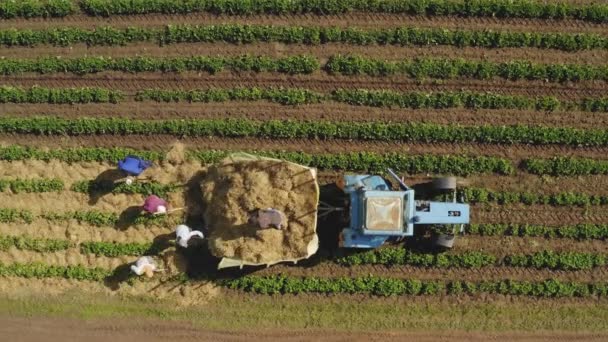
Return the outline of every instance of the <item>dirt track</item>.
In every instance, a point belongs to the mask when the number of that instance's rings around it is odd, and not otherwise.
[[[9,317],[3,315],[0,319],[0,334],[11,341],[33,342],[43,340],[51,342],[58,341],[70,342],[89,341],[106,341],[110,340],[118,342],[147,341],[263,341],[273,340],[290,342],[315,340],[334,341],[362,341],[413,340],[422,342],[435,341],[453,341],[458,342],[498,340],[535,341],[602,341],[607,337],[602,334],[580,333],[576,334],[554,333],[478,333],[451,332],[435,333],[381,332],[366,333],[358,332],[354,333],[327,331],[302,330],[298,331],[272,330],[237,332],[216,331],[198,328],[186,322],[171,322],[138,319],[134,320],[100,319],[82,321],[78,319],[35,318]]]

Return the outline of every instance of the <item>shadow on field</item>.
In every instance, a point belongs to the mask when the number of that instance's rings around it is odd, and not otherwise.
[[[116,229],[125,230],[133,225],[137,219],[141,214],[143,209],[142,206],[130,206],[121,213],[115,225]]]
[[[104,279],[104,285],[114,291],[119,289],[121,283],[127,282],[135,276],[131,271],[130,267],[132,263],[128,263],[120,266],[115,269],[112,274]]]
[[[186,210],[184,220],[185,224],[193,230],[201,231],[206,237],[208,232],[205,228],[205,224],[203,216],[205,210],[203,200],[203,195],[200,184],[206,175],[206,171],[199,171],[185,183],[184,199]]]
[[[125,177],[124,173],[122,171],[115,169],[110,169],[104,171],[97,176],[93,181],[93,185],[89,187],[89,193],[88,191],[89,199],[89,204],[92,205],[96,204],[102,197],[110,193],[114,188],[117,181]]]

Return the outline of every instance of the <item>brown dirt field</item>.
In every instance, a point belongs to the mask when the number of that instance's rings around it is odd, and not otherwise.
[[[362,151],[384,153],[388,151],[415,154],[459,154],[493,156],[515,160],[536,157],[570,156],[574,157],[604,159],[608,153],[608,148],[602,147],[573,147],[554,145],[539,146],[531,145],[487,145],[483,144],[413,143],[360,141],[295,139],[285,140],[272,140],[257,138],[232,138],[202,137],[192,138],[186,137],[178,140],[189,148],[238,151],[243,149],[252,150],[267,150],[300,151],[310,153],[336,153],[348,151],[353,152]],[[117,136],[110,135],[92,136],[42,136],[23,134],[1,134],[0,143],[53,148],[79,147],[84,146],[111,147],[127,147],[142,150],[162,150],[175,141],[177,137],[164,135],[145,136],[139,135]]]
[[[575,20],[510,19],[412,16],[399,14],[372,14],[356,12],[338,15],[319,16],[310,14],[300,15],[219,16],[206,13],[200,13],[185,15],[166,15],[162,14],[115,16],[108,18],[79,15],[73,15],[62,18],[46,19],[42,18],[22,19],[11,19],[0,21],[0,29],[9,28],[27,28],[31,29],[63,26],[80,27],[112,26],[121,27],[136,26],[151,27],[170,24],[203,24],[207,25],[233,23],[267,25],[291,25],[355,27],[368,28],[400,27],[405,25],[419,27],[439,27],[453,29],[465,27],[469,29],[507,29],[512,31],[541,32],[569,32],[573,33],[584,32],[602,34],[606,33],[607,24],[598,24]]]
[[[21,250],[12,247],[5,251],[0,252],[0,260],[3,264],[24,263],[31,263],[35,262],[59,266],[64,265],[80,265],[91,268],[98,267],[105,269],[115,269],[122,265],[136,261],[138,257],[130,256],[111,257],[97,256],[93,254],[81,254],[78,248],[73,248],[63,251],[39,253],[37,252]]]
[[[236,56],[247,54],[280,57],[299,54],[307,54],[326,59],[337,54],[357,54],[373,58],[396,60],[419,57],[448,58],[458,57],[470,60],[484,60],[498,62],[502,62],[514,60],[529,60],[539,63],[563,63],[596,64],[603,65],[608,59],[608,50],[599,49],[570,52],[551,49],[521,48],[494,48],[439,46],[408,46],[380,45],[360,46],[344,44],[303,45],[295,44],[286,44],[273,42],[248,44],[234,44],[221,42],[211,43],[183,43],[161,46],[153,42],[129,44],[125,46],[87,46],[83,44],[77,44],[67,47],[44,45],[33,47],[4,47],[0,52],[0,56],[7,58],[32,58],[50,56],[60,56],[72,58],[98,55],[118,57],[148,56],[179,57],[183,56],[185,50],[188,55],[209,55]]]
[[[295,266],[280,264],[254,272],[257,276],[265,276],[281,274],[296,277],[363,277],[371,275],[390,278],[428,280],[453,279],[472,281],[476,282],[482,281],[510,279],[524,281],[542,281],[548,279],[557,279],[561,281],[594,282],[601,282],[607,280],[608,272],[603,268],[597,268],[592,270],[578,271],[556,271],[545,269],[540,269],[509,267],[485,267],[477,269],[451,268],[428,268],[408,266],[363,265],[346,267],[328,262],[308,267]]]
[[[198,305],[207,303],[211,299],[218,296],[223,290],[215,285],[205,282],[178,284],[174,282],[165,280],[160,277],[154,277],[149,279],[139,278],[131,285],[121,283],[117,284],[105,284],[101,282],[71,280],[60,278],[45,278],[41,279],[13,277],[0,277],[0,293],[6,296],[15,297],[34,295],[55,296],[78,293],[91,296],[103,295],[108,296],[138,296],[146,300],[160,300],[167,299],[180,306]]]
[[[117,342],[146,341],[165,341],[169,339],[173,341],[284,341],[288,342],[316,340],[333,341],[362,341],[413,340],[422,342],[437,341],[453,341],[458,342],[498,340],[525,341],[601,341],[607,337],[602,334],[553,332],[537,333],[489,333],[439,332],[433,333],[395,332],[351,333],[347,332],[302,330],[298,331],[282,329],[272,330],[260,330],[243,332],[221,331],[202,329],[186,322],[168,322],[157,320],[134,320],[100,319],[89,320],[30,317],[12,317],[2,316],[0,320],[1,324],[0,333],[11,340],[27,342],[44,340],[52,342],[57,341],[69,342],[86,340],[91,342],[112,340]],[[22,326],[28,326],[27,330],[23,330]]]
[[[473,205],[471,209],[471,223],[512,223],[525,224],[552,225],[556,226],[561,225],[586,223],[605,224],[608,220],[608,214],[603,207],[577,208],[579,207],[555,207],[540,205],[529,206],[521,205],[497,206],[499,205]]]
[[[226,160],[220,164],[216,164],[210,167],[206,176],[201,183],[204,203],[206,207],[204,216],[211,232],[209,239],[209,250],[217,257],[234,258],[257,264],[266,264],[281,260],[294,260],[306,257],[311,253],[309,246],[316,237],[316,207],[319,191],[312,174],[307,168],[294,164],[270,160]],[[282,212],[281,229],[261,229],[258,225],[248,223],[248,212],[266,208],[274,208]]]
[[[510,110],[474,110],[457,108],[440,110],[432,109],[409,109],[365,107],[332,102],[294,106],[288,106],[264,101],[246,102],[202,103],[168,103],[126,101],[119,104],[87,104],[65,105],[41,104],[0,104],[0,111],[11,117],[28,117],[45,115],[65,118],[92,117],[114,117],[117,113],[121,113],[121,117],[135,119],[221,119],[226,117],[259,120],[275,120],[280,119],[311,120],[361,121],[424,122],[442,124],[480,125],[484,124],[503,125],[525,124],[590,129],[608,125],[608,114],[578,111],[566,112],[562,111],[550,112]]]
[[[140,225],[136,226],[131,226],[125,229],[119,229],[112,227],[98,227],[83,223],[79,223],[75,221],[63,222],[52,222],[42,219],[37,219],[30,224],[20,223],[13,223],[0,225],[0,235],[23,235],[48,238],[53,239],[67,239],[75,243],[86,241],[112,241],[124,243],[128,242],[145,243],[151,243],[156,237],[175,232],[173,225],[144,226]]]
[[[495,236],[466,235],[459,236],[455,246],[455,252],[476,251],[483,251],[499,257],[515,254],[529,254],[539,252],[545,250],[550,250],[556,252],[563,252],[572,251],[604,254],[608,254],[608,245],[603,240],[581,240],[581,241],[569,239],[550,239],[531,237]]]
[[[254,73],[250,72],[236,73],[225,71],[215,75],[189,72],[179,73],[144,73],[132,74],[116,72],[104,72],[80,76],[69,74],[57,74],[41,75],[29,73],[15,76],[0,76],[0,82],[7,85],[27,87],[38,85],[44,87],[99,87],[130,91],[148,88],[179,89],[199,89],[203,83],[207,87],[269,87],[273,86],[298,87],[327,92],[342,88],[388,89],[400,91],[454,91],[465,90],[477,92],[493,92],[501,94],[515,94],[531,96],[543,96],[550,95],[565,99],[579,99],[583,97],[600,97],[605,96],[608,83],[601,81],[586,81],[574,83],[552,83],[540,81],[508,81],[500,79],[488,80],[457,79],[451,80],[415,80],[402,76],[380,77],[331,75],[318,71],[310,75],[289,75],[274,73]]]

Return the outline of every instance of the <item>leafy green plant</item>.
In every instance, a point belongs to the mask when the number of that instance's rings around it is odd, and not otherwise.
[[[4,147],[0,147],[0,160],[14,161],[31,159],[48,161],[53,160],[58,160],[71,163],[76,162],[89,162],[93,161],[102,162],[116,162],[126,157],[126,156],[135,154],[148,160],[162,161],[165,158],[163,153],[152,151],[138,151],[126,148],[111,148],[85,147],[49,150],[26,146],[12,145]]]
[[[62,17],[75,13],[75,7],[72,0],[6,0],[1,2],[0,3],[0,18],[5,19],[20,17],[26,18],[39,17]]]
[[[586,175],[604,175],[608,174],[608,160],[601,160],[580,158],[564,157],[555,157],[550,159],[531,158],[523,161],[522,166],[523,169],[530,173],[541,175],[567,176]]]
[[[450,281],[423,281],[412,279],[397,279],[372,276],[353,278],[320,278],[314,277],[298,278],[281,275],[263,277],[259,276],[247,276],[235,279],[221,280],[221,284],[230,288],[262,294],[283,294],[316,293],[328,294],[347,293],[353,294],[360,293],[381,296],[410,295],[475,295],[481,293],[541,297],[590,297],[594,296],[605,297],[608,293],[608,285],[604,283],[563,282],[551,279],[537,282],[506,280],[474,282],[454,280]]]
[[[177,184],[163,184],[155,182],[139,182],[128,185],[125,183],[117,183],[117,184],[100,181],[101,182],[93,181],[78,181],[73,184],[71,188],[72,191],[84,193],[109,192],[115,193],[136,194],[165,196],[167,193],[176,191],[181,186]]]
[[[20,193],[24,192],[29,193],[54,192],[58,192],[64,190],[64,184],[62,180],[58,179],[49,179],[45,178],[35,179],[18,179],[0,179],[0,191],[5,191],[9,189],[14,193]]]
[[[464,197],[469,203],[488,203],[495,202],[501,204],[505,204],[520,203],[528,205],[541,204],[559,206],[574,206],[604,205],[608,204],[608,196],[600,195],[591,195],[580,193],[567,192],[552,194],[540,194],[528,192],[516,192],[492,191],[487,189],[471,188],[458,189],[458,197]]]
[[[27,89],[8,86],[0,86],[0,103],[39,103],[62,104],[89,103],[117,103],[124,98],[124,94],[120,91],[110,90],[99,88],[80,88],[56,89],[44,88],[36,86]]]
[[[353,11],[377,13],[397,13],[413,15],[443,16],[521,18],[562,19],[570,18],[600,23],[608,21],[608,6],[601,4],[546,3],[538,1],[523,0],[510,2],[491,0],[478,0],[473,2],[464,0],[381,0],[376,1],[356,0],[311,1],[307,0],[258,0],[254,1],[236,0],[157,0],[153,1],[141,0],[80,0],[81,10],[89,15],[100,16],[158,13],[167,14],[205,12],[228,15],[279,14],[295,14],[312,13],[320,15],[339,14]]]
[[[0,250],[5,251],[10,247],[14,247],[20,250],[26,250],[47,253],[65,250],[71,247],[71,243],[66,240],[53,239],[39,238],[35,238],[27,236],[0,236]]]
[[[20,210],[9,208],[0,208],[0,223],[11,223],[20,222],[31,223],[33,220],[33,215],[30,211],[26,210]]]
[[[514,144],[514,143],[543,145],[550,144],[585,146],[608,146],[608,131],[604,130],[580,129],[557,127],[513,125],[515,126],[475,126],[443,125],[407,122],[400,123],[370,122],[293,121],[285,120],[256,121],[244,119],[176,120],[154,120],[150,121],[119,118],[83,118],[70,120],[52,117],[12,118],[2,117],[0,121],[0,133],[20,133],[54,135],[127,134],[161,134],[185,136],[257,137],[279,139],[304,138],[323,139],[343,139],[432,142],[449,142],[454,143],[465,142]]]
[[[80,249],[81,253],[100,255],[110,257],[125,256],[123,255],[134,256],[140,256],[147,252],[149,254],[155,251],[151,251],[152,243],[128,243],[106,242],[82,242],[80,245]]]
[[[87,268],[81,265],[58,266],[52,265],[47,265],[40,263],[17,263],[6,265],[0,263],[0,276],[8,277],[6,276],[29,278],[61,278],[78,280],[82,281],[86,280],[93,281],[102,281],[105,277],[110,276],[113,272],[99,268]]]

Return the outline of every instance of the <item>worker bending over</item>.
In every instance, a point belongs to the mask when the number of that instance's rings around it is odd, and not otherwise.
[[[151,195],[146,198],[144,203],[143,208],[147,213],[154,215],[167,214],[168,205],[166,201],[162,199],[155,195]]]
[[[187,248],[188,246],[188,241],[193,237],[198,237],[202,239],[204,238],[204,236],[202,232],[198,231],[191,231],[191,230],[188,226],[184,225],[178,225],[176,228],[176,241],[177,245],[182,246],[180,247]]]
[[[144,274],[148,277],[153,277],[153,272],[157,271],[157,266],[152,257],[148,256],[141,256],[131,267],[131,271],[140,276]]]
[[[260,209],[255,211],[249,215],[249,224],[259,224],[260,228],[265,229],[271,227],[278,229],[282,229],[286,220],[285,215],[280,211],[271,207],[266,209]]]

